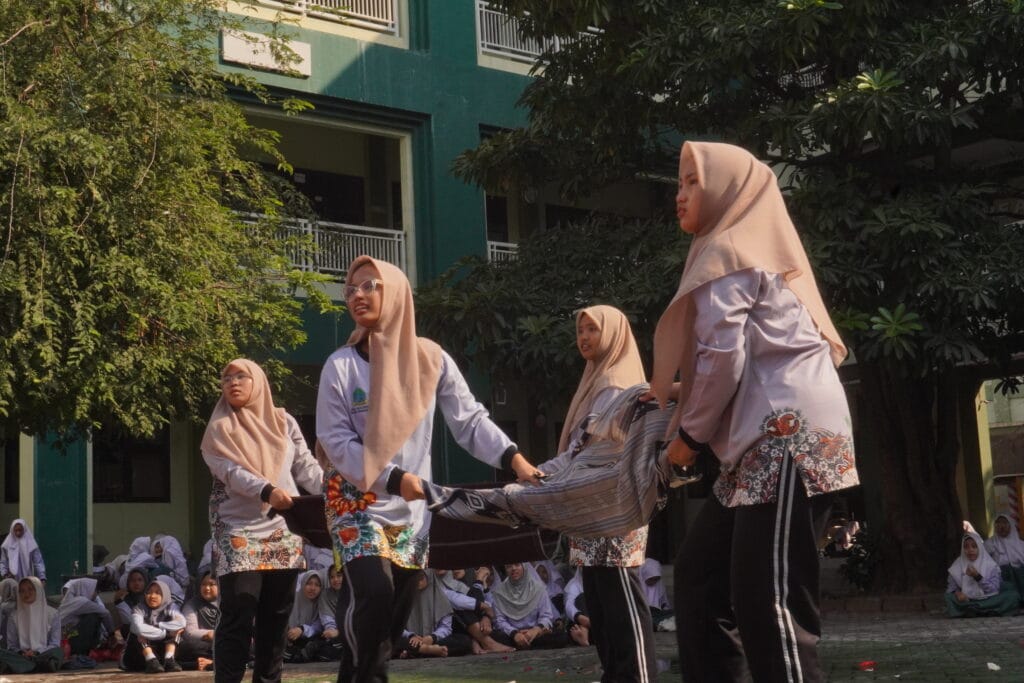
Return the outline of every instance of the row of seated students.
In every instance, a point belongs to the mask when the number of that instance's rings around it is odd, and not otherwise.
[[[1024,603],[1024,543],[1019,534],[1017,526],[1010,514],[1002,513],[995,518],[993,535],[984,542],[969,523],[965,522],[960,555],[949,567],[945,599],[947,615],[954,617],[993,616],[1008,616],[1017,614]]]

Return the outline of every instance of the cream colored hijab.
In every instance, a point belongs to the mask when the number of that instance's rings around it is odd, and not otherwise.
[[[806,308],[822,335],[830,343],[833,362],[837,365],[846,357],[846,350],[829,316],[817,287],[811,267],[786,208],[775,176],[769,167],[742,148],[724,143],[685,142],[680,155],[680,176],[685,155],[693,154],[702,196],[699,211],[699,229],[690,248],[677,293],[660,319],[655,332],[652,387],[661,404],[665,404],[677,372],[681,383],[678,406],[684,406],[689,393],[696,358],[693,331],[695,314],[689,294],[701,285],[731,273],[750,268],[783,274],[787,285]],[[678,424],[678,412],[671,424],[674,431]]]
[[[206,428],[201,444],[201,450],[213,456],[225,458],[276,485],[278,476],[291,443],[287,431],[287,424],[284,409],[274,407],[270,385],[264,372],[255,362],[245,359],[235,359],[225,366],[223,373],[232,366],[241,369],[253,377],[252,392],[248,403],[237,410],[232,408],[223,394],[216,405]]]
[[[594,401],[601,391],[610,387],[622,389],[644,382],[646,378],[639,352],[627,318],[620,310],[611,306],[599,305],[579,310],[576,317],[577,326],[584,315],[592,319],[602,331],[597,351],[597,360],[589,360],[567,413],[559,441],[558,452],[562,453],[569,445],[572,433],[580,421],[590,413]]]
[[[441,349],[434,341],[416,336],[415,313],[411,286],[405,274],[394,265],[364,255],[356,258],[349,267],[345,285],[353,284],[351,275],[363,265],[370,264],[375,268],[383,284],[381,314],[377,326],[371,329],[359,326],[352,333],[347,343],[352,347],[368,337],[371,381],[368,413],[363,448],[365,482],[354,482],[366,491],[416,429],[434,401],[441,369]]]

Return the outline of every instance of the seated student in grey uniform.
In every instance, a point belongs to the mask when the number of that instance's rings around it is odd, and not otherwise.
[[[146,572],[143,568],[135,567],[122,576],[119,582],[119,588],[114,595],[114,602],[120,623],[119,627],[122,637],[127,638],[131,628],[131,618],[134,607],[144,601],[144,592],[149,580]]]
[[[309,662],[323,641],[322,634],[324,628],[319,616],[320,597],[323,589],[323,580],[317,570],[308,570],[300,575],[295,591],[295,596],[286,631],[287,645],[284,656],[285,661],[291,663]]]
[[[143,671],[147,673],[177,672],[183,670],[175,657],[178,643],[186,625],[186,619],[173,600],[170,587],[163,581],[158,579],[150,582],[146,588],[144,601],[133,609],[131,633],[127,641],[122,659],[122,667],[128,671]]]
[[[984,546],[992,558],[1000,567],[1003,579],[1013,584],[1024,598],[1024,541],[1020,537],[1017,525],[1009,513],[1001,513],[994,519],[994,534],[984,542]]]
[[[472,650],[474,654],[482,654],[486,652],[509,652],[515,649],[494,641],[492,634],[495,615],[492,605],[486,601],[484,579],[491,574],[491,568],[485,567],[451,570],[434,569],[436,578],[440,581],[443,590],[453,608],[453,624],[455,632],[467,634],[472,640]]]
[[[176,659],[182,664],[183,668],[203,670],[210,668],[212,663],[216,628],[220,620],[219,587],[217,580],[208,571],[199,581],[198,593],[185,603],[182,612],[186,620],[186,626],[179,645]]]
[[[62,587],[62,598],[58,609],[61,621],[63,638],[68,640],[71,654],[87,655],[93,649],[97,647],[114,633],[113,619],[107,608],[97,595],[98,580],[90,578],[77,578],[69,581]]]
[[[10,614],[7,624],[6,645],[0,652],[0,673],[4,673],[57,672],[63,661],[60,620],[56,610],[48,605],[42,583],[37,577],[25,577],[18,583],[17,608]]]
[[[644,587],[646,602],[650,610],[655,631],[675,631],[675,617],[671,602],[668,598],[662,575],[662,565],[657,559],[647,558],[640,570],[640,578]]]
[[[313,653],[311,658],[317,661],[340,661],[343,652],[344,644],[336,619],[337,608],[344,582],[344,578],[339,568],[334,565],[332,560],[326,569],[318,570],[323,584],[318,605],[318,613],[323,629],[322,635],[323,641],[317,650]]]
[[[495,583],[490,592],[496,615],[496,626],[493,636],[498,641],[521,650],[565,647],[568,639],[564,631],[554,631],[553,627],[557,616],[543,583],[529,563],[513,563],[505,565],[506,579],[500,583]]]
[[[417,579],[413,607],[397,648],[398,658],[463,656],[472,652],[472,642],[468,635],[453,632],[453,608],[445,593],[442,584],[430,569],[422,571]]]
[[[0,578],[12,578],[18,581],[27,576],[36,576],[45,585],[47,579],[45,565],[41,551],[32,533],[24,519],[18,518],[11,523],[9,533],[0,546]]]

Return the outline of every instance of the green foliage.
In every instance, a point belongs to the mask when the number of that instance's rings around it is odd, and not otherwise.
[[[8,427],[33,432],[87,427],[114,418],[135,434],[150,434],[174,416],[194,416],[216,395],[219,367],[234,356],[267,358],[304,340],[292,289],[300,285],[316,293],[315,278],[291,269],[274,217],[246,225],[237,210],[273,217],[282,215],[282,201],[254,158],[271,160],[288,169],[275,147],[276,134],[249,126],[240,107],[228,98],[228,89],[247,91],[269,105],[271,101],[251,78],[217,73],[216,45],[220,29],[242,29],[244,20],[220,13],[221,3],[208,0],[149,0],[145,3],[39,0],[0,4],[0,382],[0,416]],[[302,103],[287,102],[288,110],[302,110]]]
[[[455,353],[459,360],[489,369],[493,376],[523,379],[534,389],[536,400],[548,406],[568,397],[578,382],[584,364],[575,346],[575,311],[592,304],[613,304],[628,315],[649,368],[651,338],[657,319],[675,291],[685,255],[685,242],[678,228],[672,224],[596,217],[577,223],[540,231],[522,244],[517,261],[490,264],[474,258],[463,261],[436,282],[418,288],[416,304],[421,331]]]

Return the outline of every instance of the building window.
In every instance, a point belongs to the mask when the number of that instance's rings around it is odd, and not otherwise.
[[[120,427],[105,427],[94,433],[93,446],[93,501],[99,503],[150,502],[170,502],[170,438],[169,429],[165,428],[151,439],[145,439],[129,436]]]

